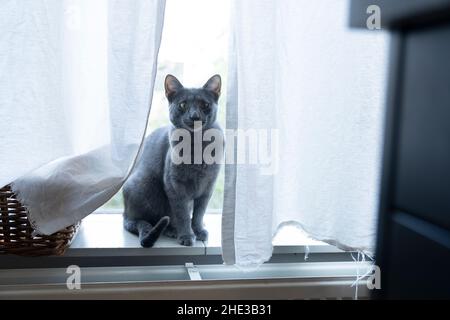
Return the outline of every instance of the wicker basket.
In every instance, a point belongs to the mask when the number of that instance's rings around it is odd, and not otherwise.
[[[44,235],[32,236],[33,229],[30,224],[27,217],[27,211],[17,199],[9,186],[0,189],[0,254],[13,254],[25,256],[62,255],[70,244],[76,233],[79,227],[79,224],[74,225],[48,236]]]

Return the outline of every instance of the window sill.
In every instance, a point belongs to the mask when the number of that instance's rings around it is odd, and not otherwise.
[[[221,215],[217,213],[206,214],[204,221],[210,236],[209,242],[198,242],[192,247],[181,246],[173,239],[161,237],[152,248],[141,248],[137,237],[123,229],[121,211],[115,210],[101,212],[92,214],[83,220],[79,231],[71,245],[62,256],[24,257],[12,255],[0,255],[0,269],[41,268],[63,268],[73,264],[83,267],[171,266],[180,265],[191,262],[197,265],[219,265],[223,264],[221,252]],[[325,243],[312,240],[293,227],[287,227],[274,239],[274,251],[270,263],[335,262],[353,262],[351,255]],[[307,260],[305,259],[307,251],[309,255]]]
[[[134,254],[153,256],[182,255],[186,256],[205,255],[221,255],[221,215],[216,213],[206,214],[204,220],[205,226],[209,233],[209,237],[208,241],[197,241],[193,247],[188,247],[179,245],[176,240],[163,236],[158,239],[153,248],[142,248],[139,243],[137,236],[130,233],[123,229],[122,222],[122,214],[117,211],[113,211],[108,213],[103,213],[93,214],[84,219],[80,229],[72,244],[65,254],[67,256],[78,256],[87,254],[102,255],[136,255]],[[291,253],[305,254],[308,246],[310,253],[315,252],[343,252],[322,242],[312,240],[295,228],[286,227],[274,240],[274,254]]]

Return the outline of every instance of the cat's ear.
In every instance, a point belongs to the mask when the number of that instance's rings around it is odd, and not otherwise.
[[[209,79],[203,87],[205,89],[211,91],[215,94],[218,99],[221,93],[221,87],[222,83],[220,75],[215,75]]]
[[[169,98],[178,91],[183,88],[183,87],[179,80],[174,76],[169,74],[169,75],[166,76],[165,81],[165,94],[168,99],[171,99]]]

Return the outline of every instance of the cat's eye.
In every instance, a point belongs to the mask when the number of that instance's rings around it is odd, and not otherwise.
[[[204,110],[205,109],[208,109],[210,105],[210,104],[205,102],[203,105]]]
[[[179,108],[183,111],[187,110],[186,109],[186,103],[184,102],[182,102],[179,104]]]

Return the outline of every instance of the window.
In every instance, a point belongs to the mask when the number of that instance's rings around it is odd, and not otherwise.
[[[223,82],[222,86],[226,89],[227,81],[227,66],[229,23],[229,0],[198,0],[194,1],[174,0],[168,0],[166,6],[164,27],[158,63],[158,70],[147,134],[150,134],[154,129],[169,124],[168,105],[164,90],[164,79],[167,74],[174,74],[184,85],[193,87],[202,85],[214,74],[221,74]],[[224,173],[223,167],[217,180],[214,193],[209,203],[209,212],[220,212],[223,199]],[[118,192],[110,201],[103,206],[104,209],[123,209],[123,204],[122,192]],[[219,103],[218,121],[224,129],[225,127],[226,94],[222,94]]]
[[[168,103],[165,96],[164,79],[167,74],[173,74],[186,86],[194,87],[201,86],[214,74],[220,74],[222,78],[223,93],[219,101],[219,107],[218,120],[221,126],[225,128],[227,69],[229,25],[229,0],[218,0],[214,1],[206,0],[187,1],[183,0],[167,0],[166,5],[164,27],[158,61],[158,70],[155,85],[151,110],[146,135],[150,134],[154,130],[169,123]],[[124,230],[122,226],[123,198],[120,190],[110,201],[96,211],[99,213],[105,213],[109,215],[91,215],[84,219],[82,229],[71,248],[114,248],[139,247],[137,237]],[[221,213],[224,189],[224,167],[221,171],[217,179],[214,192],[208,206],[205,222],[210,234],[209,241],[209,247],[219,254],[221,243]],[[161,238],[154,247],[162,247],[167,253],[168,247],[180,247],[173,239]],[[194,248],[183,248],[183,254],[195,254],[204,244],[198,241]],[[98,229],[109,230],[103,233]],[[181,251],[175,251],[178,255]]]
[[[147,131],[147,135],[157,128],[169,124],[168,105],[164,90],[164,79],[167,74],[173,74],[186,86],[201,86],[214,74],[219,73],[222,77],[223,93],[219,102],[218,121],[225,130],[228,46],[229,30],[229,0],[197,0],[193,1],[177,0],[166,0],[165,21],[159,54],[158,69],[149,121]],[[224,167],[221,171],[216,183],[214,193],[210,201],[205,219],[206,228],[210,236],[207,243],[197,242],[194,247],[181,247],[172,239],[161,237],[153,249],[142,249],[136,236],[124,230],[122,224],[123,200],[121,190],[96,212],[83,220],[81,229],[61,262],[52,260],[51,264],[59,263],[65,265],[64,259],[81,258],[85,264],[95,266],[99,263],[98,257],[115,257],[113,260],[105,260],[105,265],[126,263],[130,260],[119,262],[115,258],[134,256],[133,265],[185,263],[187,255],[192,260],[200,259],[204,263],[199,257],[208,256],[207,261],[222,264],[221,251],[221,216],[224,188]],[[309,239],[304,233],[294,227],[285,227],[277,236],[274,242],[276,255],[290,254],[293,259],[303,260],[303,254],[309,252],[338,254],[342,258],[340,251],[323,243]],[[46,265],[43,257],[41,265]]]
[[[222,76],[223,84],[223,93],[219,102],[218,122],[225,129],[227,73],[229,26],[229,0],[198,0],[194,1],[176,0],[168,0],[166,4],[165,20],[158,64],[158,70],[149,121],[147,131],[147,135],[157,128],[169,124],[168,105],[164,90],[164,79],[167,74],[173,74],[186,86],[201,86],[214,74],[218,73]],[[121,190],[113,198],[96,212],[101,213],[110,213],[108,217],[91,215],[83,220],[83,229],[71,248],[104,248],[139,247],[137,237],[123,230],[122,223],[123,199]],[[183,248],[173,251],[177,254],[195,254],[199,247],[203,245],[210,254],[220,254],[221,248],[221,213],[223,201],[224,185],[224,169],[223,166],[216,183],[214,193],[210,201],[205,219],[206,227],[210,234],[208,244],[198,244],[193,248]],[[275,246],[280,246],[282,252],[299,253],[304,251],[303,246],[311,246],[321,251],[326,247],[332,251],[336,251],[323,243],[309,239],[307,235],[293,226],[287,226],[281,230],[274,241]],[[167,247],[179,247],[174,240],[161,238],[156,244],[154,250],[163,250],[167,252]],[[103,232],[98,229],[107,230]]]

